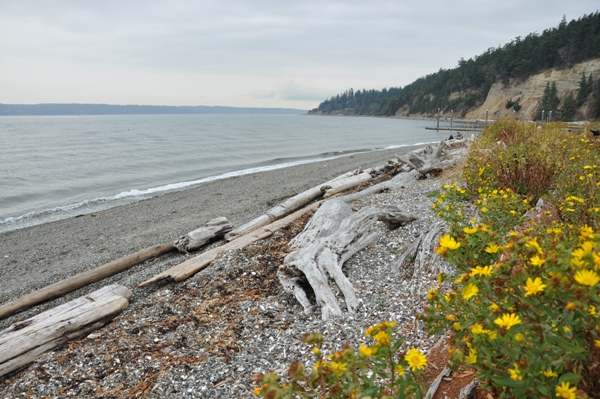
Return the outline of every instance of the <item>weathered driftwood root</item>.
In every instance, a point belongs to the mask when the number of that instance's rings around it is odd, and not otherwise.
[[[440,221],[431,225],[427,231],[423,233],[412,243],[411,247],[396,260],[392,268],[393,273],[402,270],[402,279],[412,278],[417,273],[424,270],[425,264],[429,259],[432,263],[435,256],[434,249],[437,244],[437,238],[445,226],[445,222]]]
[[[317,209],[321,202],[316,202],[296,212],[270,224],[245,235],[241,236],[230,242],[205,252],[157,275],[150,279],[145,281],[137,286],[142,287],[167,279],[171,279],[175,281],[181,281],[193,275],[207,267],[221,254],[226,251],[245,248],[255,242],[268,237],[272,235],[274,231],[281,229],[306,213]]]
[[[317,303],[321,307],[323,320],[343,313],[329,282],[330,277],[343,294],[348,312],[353,313],[358,305],[354,287],[342,271],[343,264],[352,256],[373,242],[378,235],[370,231],[377,221],[383,221],[389,228],[395,228],[416,220],[416,216],[403,214],[397,207],[375,208],[369,207],[353,213],[345,202],[338,200],[332,200],[325,202],[300,234],[289,243],[290,248],[299,248],[286,257],[277,274],[285,290],[293,294],[304,308],[305,313],[311,313],[314,309],[300,283],[306,280],[314,291]]]
[[[132,292],[124,286],[116,285],[111,285],[39,314],[32,318],[14,324],[0,332],[0,376],[4,375],[21,367],[33,361],[43,353],[63,344],[67,341],[83,336],[100,327],[128,307]]]
[[[431,384],[430,387],[425,396],[425,399],[432,399],[435,395],[443,378],[448,376],[451,372],[451,369],[448,367],[444,367],[444,368],[436,378]]]
[[[207,222],[204,226],[178,238],[173,245],[181,252],[187,252],[195,250],[205,245],[211,240],[222,236],[232,230],[233,226],[226,217],[219,217]]]
[[[359,185],[372,179],[368,171],[356,170],[339,176],[329,181],[298,194],[288,199],[282,203],[270,209],[264,214],[233,230],[225,235],[225,240],[230,241],[239,236],[246,234],[275,221],[301,208],[315,200],[324,196],[329,197],[337,193]]]

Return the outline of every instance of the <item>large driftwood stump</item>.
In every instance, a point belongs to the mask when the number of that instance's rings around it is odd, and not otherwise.
[[[0,376],[4,375],[21,367],[33,361],[43,353],[63,344],[67,341],[86,335],[105,324],[109,320],[127,308],[132,294],[130,290],[123,286],[117,285],[110,285],[84,296],[75,299],[24,321],[19,322],[0,332]]]
[[[377,234],[371,231],[377,221],[383,221],[388,227],[393,229],[416,220],[416,216],[404,214],[395,206],[382,208],[366,207],[354,214],[345,202],[338,200],[331,200],[324,203],[304,229],[304,231],[291,241],[289,246],[297,249],[286,257],[277,274],[285,290],[294,294],[308,315],[315,310],[302,286],[302,282],[307,281],[314,291],[317,304],[321,307],[323,320],[325,320],[343,313],[330,284],[330,278],[343,294],[348,312],[353,313],[358,306],[358,302],[353,286],[342,270],[344,263],[355,254],[376,240]]]

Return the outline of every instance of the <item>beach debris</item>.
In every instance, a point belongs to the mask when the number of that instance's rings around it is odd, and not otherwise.
[[[93,269],[74,275],[21,297],[13,301],[4,304],[0,306],[0,319],[28,307],[59,297],[85,286],[121,272],[149,259],[156,257],[174,250],[173,241],[149,247],[122,258],[116,260]]]
[[[93,269],[77,274],[40,289],[0,306],[0,318],[3,318],[23,309],[64,295],[75,290],[119,273],[147,260],[157,257],[172,251],[176,248],[183,252],[194,250],[208,243],[211,239],[220,237],[233,227],[224,216],[208,221],[204,226],[178,238],[175,242],[168,242],[151,246]]]
[[[337,193],[360,185],[373,179],[369,170],[365,171],[358,169],[339,176],[331,180],[291,197],[282,203],[270,209],[264,214],[233,230],[225,235],[225,239],[229,241],[248,233],[284,217],[317,199],[323,197],[327,198]]]
[[[8,328],[0,332],[0,377],[32,362],[42,354],[67,342],[76,338],[84,336],[101,327],[118,314],[128,307],[132,292],[127,288],[120,285],[109,285],[87,295],[83,296],[41,313],[29,319],[15,323]]]
[[[330,285],[329,278],[335,283],[345,298],[346,308],[349,313],[354,313],[359,303],[352,284],[342,271],[343,264],[355,254],[374,242],[378,234],[370,231],[377,221],[383,221],[389,229],[393,229],[416,220],[416,216],[403,213],[398,207],[390,206],[381,208],[373,207],[366,207],[354,213],[345,202],[336,199],[327,201],[318,210],[302,232],[289,243],[289,248],[298,248],[286,257],[276,274],[285,290],[293,294],[303,307],[306,315],[312,313],[315,307],[309,300],[303,285],[307,281],[314,292],[317,305],[321,307],[323,321],[342,314],[342,310]]]
[[[181,252],[187,253],[203,246],[212,240],[221,237],[233,229],[233,226],[226,217],[219,217],[205,223],[203,226],[185,235],[181,236],[172,244]]]
[[[238,237],[234,240],[225,244],[209,250],[176,266],[161,273],[139,284],[138,287],[144,287],[149,285],[166,279],[170,279],[176,281],[181,281],[186,279],[207,267],[224,252],[244,248],[258,241],[270,236],[276,231],[288,225],[292,222],[306,213],[317,209],[323,201],[314,203],[295,212],[283,218],[265,226],[257,229],[248,234]]]

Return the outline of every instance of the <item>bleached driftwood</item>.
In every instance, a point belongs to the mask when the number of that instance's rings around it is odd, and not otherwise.
[[[476,399],[477,389],[479,385],[479,381],[475,378],[473,381],[466,386],[461,389],[459,393],[459,398],[457,399]]]
[[[435,395],[443,378],[448,376],[451,372],[451,369],[448,367],[444,367],[444,368],[436,378],[431,384],[425,396],[425,399],[432,399]]]
[[[325,195],[330,196],[346,189],[354,187],[372,179],[370,174],[361,170],[357,170],[343,174],[331,180],[298,194],[288,199],[282,203],[270,209],[264,214],[233,230],[225,235],[226,241],[231,241],[237,237],[248,233],[275,221],[299,209],[313,201]]]
[[[29,319],[14,324],[0,332],[0,376],[4,375],[21,367],[33,361],[43,353],[63,344],[67,341],[86,335],[105,324],[109,320],[127,308],[132,294],[130,290],[123,286],[117,285],[110,285],[39,314]]]
[[[333,280],[343,294],[348,312],[353,313],[358,304],[354,288],[342,271],[343,264],[355,254],[376,240],[377,233],[369,232],[378,220],[383,221],[390,228],[395,228],[416,220],[415,216],[402,213],[399,208],[392,206],[381,208],[368,207],[353,213],[345,202],[338,200],[331,200],[324,203],[300,234],[289,243],[290,248],[299,248],[287,256],[278,271],[277,275],[285,290],[292,293],[303,306],[305,313],[311,313],[315,308],[308,300],[301,283],[304,279],[309,283],[315,293],[317,304],[321,306],[322,318],[326,320],[332,317],[341,315],[342,311],[329,284],[329,277]]]
[[[17,311],[61,296],[85,286],[128,269],[142,262],[174,250],[173,242],[169,242],[149,247],[127,256],[116,260],[93,269],[75,275],[25,295],[13,301],[4,304],[0,306],[0,319]]]
[[[433,261],[437,255],[433,253],[433,251],[437,244],[437,238],[445,226],[445,222],[439,221],[430,226],[428,230],[420,235],[412,244],[410,248],[401,255],[393,264],[392,271],[396,272],[403,269],[402,278],[411,278],[418,272],[424,270],[426,260]],[[409,260],[413,262],[412,266],[408,264]]]
[[[211,240],[215,238],[220,237],[232,230],[233,226],[226,217],[219,217],[207,222],[204,226],[203,226],[185,235],[179,237],[173,244],[180,252],[188,252],[197,249],[206,244]]]
[[[306,213],[317,209],[321,202],[316,202],[289,215],[268,225],[241,236],[232,241],[220,246],[207,251],[157,275],[145,281],[137,286],[142,287],[167,279],[171,279],[175,281],[181,281],[195,274],[208,266],[221,254],[226,251],[245,248],[255,242],[270,236],[276,231],[286,226]]]
[[[409,187],[417,182],[419,179],[425,177],[415,169],[413,169],[407,172],[398,174],[391,179],[374,185],[358,192],[336,198],[347,203],[349,203],[357,199],[363,198],[369,195],[381,192],[390,192],[397,191],[403,188]]]
[[[0,318],[5,317],[22,309],[59,297],[80,288],[121,272],[147,260],[151,259],[172,251],[175,247],[175,243],[171,241],[146,248],[132,254],[84,272],[72,276],[6,303],[0,306]],[[219,236],[218,230],[223,234],[226,227],[225,223],[221,224],[222,220],[228,221],[223,217],[208,222],[205,226],[179,238],[184,249],[189,250],[196,249],[205,244],[196,232],[203,231],[213,231],[214,237]],[[186,241],[182,237],[190,237],[188,244],[182,244]],[[217,225],[222,225],[218,229]]]

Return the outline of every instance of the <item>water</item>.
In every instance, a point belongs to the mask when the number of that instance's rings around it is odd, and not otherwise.
[[[446,133],[425,130],[432,122],[383,118],[323,117],[300,115],[215,115],[112,115],[88,116],[0,116],[0,232],[7,231],[100,210],[200,184],[207,181],[325,159],[352,153],[439,141]]]

